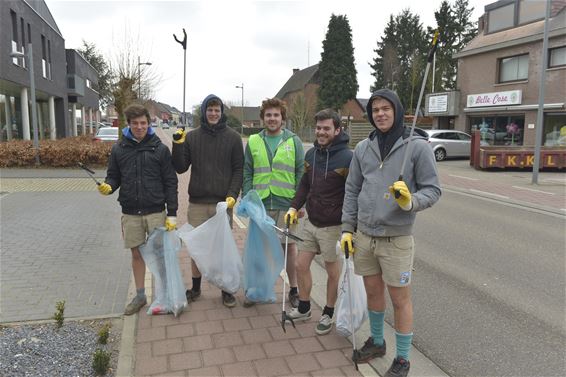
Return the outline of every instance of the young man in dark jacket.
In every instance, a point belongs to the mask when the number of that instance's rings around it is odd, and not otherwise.
[[[387,89],[381,89],[372,94],[367,105],[368,117],[375,130],[355,148],[347,180],[343,208],[341,245],[343,250],[347,245],[354,258],[355,273],[363,276],[367,297],[371,335],[359,352],[358,362],[365,362],[385,355],[386,345],[383,336],[386,286],[393,304],[396,335],[396,356],[385,377],[402,377],[407,375],[410,367],[409,354],[412,338],[413,313],[410,286],[414,254],[413,226],[417,213],[435,204],[440,197],[441,193],[436,165],[432,150],[423,136],[415,133],[409,140],[410,131],[403,126],[404,110],[396,93]],[[406,151],[410,151],[402,175],[404,180],[398,180]],[[354,231],[356,237],[354,246],[352,239]]]
[[[189,205],[187,213],[188,221],[192,226],[197,227],[216,214],[216,203],[226,201],[228,205],[228,213],[231,220],[233,213],[233,207],[242,187],[244,154],[241,136],[227,125],[223,104],[220,98],[211,94],[205,98],[201,106],[200,127],[193,131],[186,133],[181,129],[176,132],[173,139],[173,164],[177,173],[181,174],[185,172],[192,166],[188,190],[189,196]],[[186,291],[188,302],[193,301],[201,295],[201,273],[193,260],[191,264],[193,287]],[[222,291],[223,304],[228,307],[236,306],[236,299],[232,294]]]
[[[315,329],[316,334],[323,335],[331,332],[340,271],[336,253],[336,242],[340,237],[342,208],[346,180],[353,152],[348,148],[349,136],[343,132],[338,114],[329,108],[315,114],[316,128],[316,140],[313,148],[307,151],[305,158],[305,171],[296,194],[285,217],[292,223],[297,223],[297,211],[306,203],[307,216],[301,234],[304,241],[301,245],[296,264],[299,289],[299,307],[291,309],[289,316],[295,320],[307,320],[311,318],[310,301],[310,294],[312,287],[312,280],[310,266],[316,254],[321,254],[324,260],[327,273],[327,286],[326,303],[321,317]]]
[[[113,145],[109,159],[106,180],[98,186],[99,192],[104,195],[109,195],[120,188],[118,200],[122,208],[122,231],[125,247],[131,249],[132,257],[132,267],[137,293],[133,300],[126,306],[125,314],[130,315],[136,313],[147,303],[144,286],[145,266],[138,247],[146,241],[146,237],[154,228],[164,226],[169,231],[176,228],[176,212],[178,207],[177,196],[177,188],[178,180],[172,164],[170,151],[160,140],[149,125],[150,119],[149,112],[143,106],[134,104],[124,110],[129,127],[123,129],[122,139]]]

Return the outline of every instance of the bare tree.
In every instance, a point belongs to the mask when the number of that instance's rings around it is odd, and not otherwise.
[[[291,120],[293,127],[293,131],[297,132],[311,125],[313,117],[314,117],[313,112],[314,105],[308,101],[302,92],[295,95],[291,103],[289,114],[289,119]]]

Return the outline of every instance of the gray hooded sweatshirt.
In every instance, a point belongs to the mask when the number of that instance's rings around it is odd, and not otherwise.
[[[369,236],[378,237],[412,235],[416,213],[433,205],[441,197],[441,192],[436,164],[433,153],[426,139],[415,130],[411,143],[410,151],[403,174],[403,179],[412,195],[412,208],[409,212],[401,209],[388,189],[399,177],[402,163],[408,142],[409,130],[401,132],[399,128],[404,128],[403,123],[404,110],[396,93],[387,89],[382,89],[373,93],[368,102],[367,109],[368,118],[376,129],[365,139],[356,145],[351,163],[347,180],[342,215],[342,230],[349,232],[359,231]],[[372,101],[378,96],[384,98],[394,106],[394,126],[386,133],[382,133],[377,128],[371,115]],[[386,156],[381,157],[379,142],[391,144]],[[394,140],[388,140],[389,135],[400,135]]]

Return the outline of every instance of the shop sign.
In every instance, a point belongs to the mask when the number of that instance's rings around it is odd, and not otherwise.
[[[448,109],[448,96],[449,95],[445,94],[444,95],[432,96],[429,97],[429,102],[428,111],[429,113],[442,112],[446,112]]]
[[[516,153],[510,152],[493,152],[484,154],[484,168],[529,168],[533,166],[534,162],[534,154],[529,152],[520,152]],[[541,155],[541,159],[540,163],[543,168],[564,168],[563,160],[565,156],[563,153],[543,153]]]
[[[497,92],[476,94],[472,94],[467,96],[467,107],[478,107],[497,106],[516,105],[521,104],[522,98],[522,90],[515,90],[513,91]]]

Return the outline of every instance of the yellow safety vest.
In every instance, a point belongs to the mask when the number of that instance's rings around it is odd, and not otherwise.
[[[250,136],[248,143],[252,156],[254,169],[253,176],[253,187],[258,193],[261,199],[267,198],[270,194],[291,199],[295,196],[296,179],[295,178],[295,145],[292,137],[279,144],[273,158],[272,165],[270,165],[265,141],[257,134]]]

